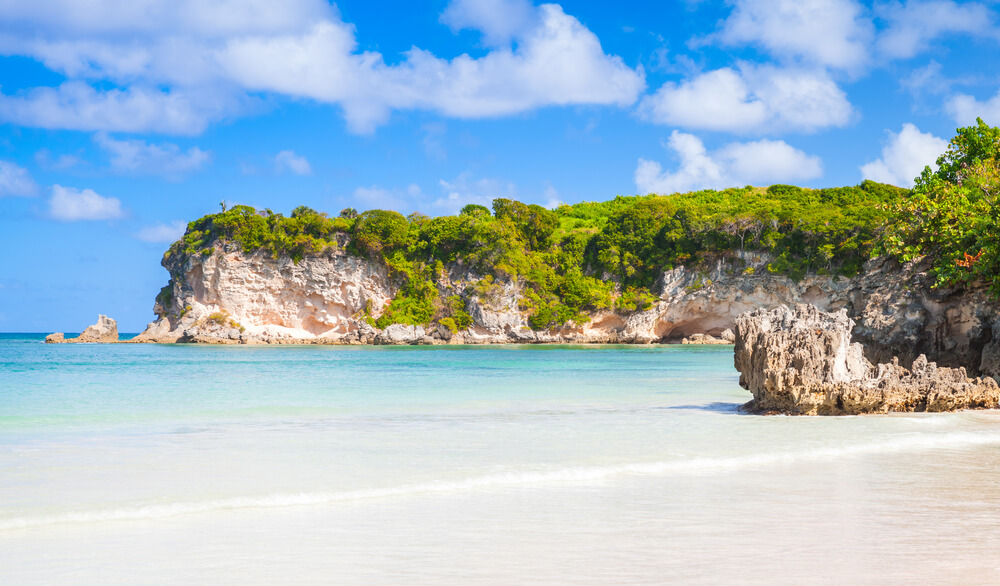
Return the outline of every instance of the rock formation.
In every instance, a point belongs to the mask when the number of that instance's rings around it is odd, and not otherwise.
[[[903,265],[887,259],[872,259],[855,278],[813,274],[797,280],[767,270],[772,259],[763,253],[739,252],[709,264],[665,270],[652,288],[657,300],[645,311],[598,310],[589,314],[587,321],[544,330],[533,330],[522,307],[523,291],[517,282],[500,280],[483,288],[481,276],[458,263],[448,265],[438,286],[441,297],[460,296],[473,324],[455,332],[432,324],[419,335],[384,334],[374,323],[397,293],[400,283],[392,278],[383,263],[346,253],[346,240],[336,248],[295,261],[287,256],[275,258],[263,250],[248,255],[234,245],[215,241],[208,254],[178,255],[162,261],[172,277],[153,308],[158,317],[134,342],[399,344],[602,343],[712,342],[722,339],[740,314],[755,309],[809,303],[825,311],[845,309],[856,324],[853,333],[869,361],[887,363],[895,356],[908,369],[920,353],[944,367],[964,366],[971,375],[1000,376],[1000,305],[993,301],[985,287],[960,289],[934,288],[926,266],[918,262]]]
[[[407,344],[558,343],[650,343],[688,339],[689,343],[719,343],[733,326],[736,316],[748,310],[806,301],[826,307],[842,307],[846,302],[851,281],[842,277],[810,276],[799,282],[766,271],[767,257],[748,253],[699,269],[680,267],[663,273],[654,291],[660,297],[645,311],[621,312],[603,309],[590,314],[587,322],[543,330],[532,330],[526,312],[519,309],[523,293],[516,282],[499,280],[488,287],[477,286],[482,278],[459,264],[451,265],[439,286],[441,297],[459,295],[473,321],[470,327],[454,332],[442,327],[423,328],[393,325],[383,331],[371,325],[399,290],[383,264],[348,254],[341,248],[295,262],[288,257],[272,258],[265,250],[247,255],[234,246],[216,242],[210,254],[164,259],[172,280],[153,308],[159,317],[133,342]]]
[[[740,384],[752,392],[754,398],[746,407],[753,412],[775,412],[809,415],[832,415],[888,412],[893,411],[945,411],[974,408],[996,408],[1000,403],[1000,388],[993,378],[969,378],[964,368],[941,368],[920,354],[909,369],[901,366],[895,357],[891,362],[874,365],[866,358],[862,344],[850,342],[855,325],[844,309],[833,313],[823,312],[811,305],[799,304],[794,309],[784,306],[750,312],[737,317],[734,363],[740,374]]]
[[[56,333],[48,335],[45,340],[46,343],[117,343],[119,338],[116,320],[101,314],[96,323],[88,327],[77,338],[65,338],[63,333]]]

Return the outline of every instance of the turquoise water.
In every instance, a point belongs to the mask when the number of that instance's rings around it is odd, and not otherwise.
[[[40,336],[0,335],[0,577],[0,583],[434,583],[663,583],[1000,582],[1000,489],[1000,417],[994,412],[835,418],[756,417],[737,411],[750,395],[738,386],[730,347],[687,346],[293,347],[150,345],[44,345]]]

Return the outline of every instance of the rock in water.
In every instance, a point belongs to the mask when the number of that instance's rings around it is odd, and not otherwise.
[[[895,358],[891,363],[874,365],[865,358],[862,345],[850,341],[854,323],[844,310],[834,313],[823,312],[811,305],[798,304],[794,309],[784,306],[769,310],[760,309],[740,315],[736,320],[734,364],[740,374],[740,385],[752,392],[754,399],[746,405],[751,412],[777,412],[808,415],[835,415],[908,411],[946,411],[974,408],[997,408],[1000,403],[1000,387],[993,378],[969,378],[964,368],[940,368],[920,354],[910,369],[903,368]]]
[[[116,320],[100,314],[97,323],[86,328],[80,336],[66,339],[62,333],[56,333],[48,335],[45,340],[46,343],[113,343],[118,342],[118,332]]]

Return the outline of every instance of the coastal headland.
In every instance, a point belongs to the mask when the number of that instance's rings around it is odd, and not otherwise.
[[[395,211],[343,209],[336,217],[301,205],[288,216],[241,205],[196,219],[162,257],[170,278],[154,301],[155,321],[130,342],[236,344],[731,343],[741,344],[739,315],[807,304],[822,312],[841,312],[851,327],[839,334],[857,344],[865,365],[896,365],[916,376],[928,362],[943,368],[964,368],[968,376],[1000,377],[1000,238],[994,194],[1000,190],[1000,130],[978,121],[976,126],[960,128],[933,172],[928,166],[910,190],[868,181],[851,187],[812,189],[783,185],[626,197],[547,208],[503,198],[494,199],[491,208],[470,203],[454,216],[403,215]],[[48,341],[110,341],[100,324],[77,339]]]

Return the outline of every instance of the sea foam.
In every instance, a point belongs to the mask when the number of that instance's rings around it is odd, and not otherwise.
[[[533,486],[582,484],[605,481],[624,476],[662,476],[709,473],[862,456],[991,445],[1000,445],[1000,433],[950,432],[946,433],[908,434],[880,441],[795,451],[763,453],[726,457],[694,457],[665,461],[511,472],[485,475],[470,478],[347,491],[321,491],[235,497],[202,501],[193,501],[69,512],[42,516],[24,516],[0,519],[0,532],[59,524],[83,524],[116,521],[154,520],[192,514],[247,509],[267,509],[325,505],[345,502]]]

